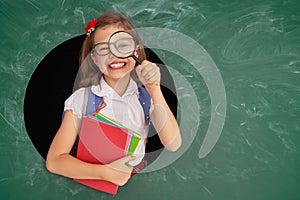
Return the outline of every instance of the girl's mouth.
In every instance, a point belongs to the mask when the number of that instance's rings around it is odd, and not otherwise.
[[[126,65],[126,63],[124,62],[116,62],[118,63],[113,63],[109,65],[109,68],[113,70],[116,70],[124,68]]]

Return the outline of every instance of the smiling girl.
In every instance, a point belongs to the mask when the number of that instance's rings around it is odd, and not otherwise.
[[[53,140],[46,159],[46,167],[50,172],[72,178],[81,179],[92,179],[105,180],[118,185],[123,185],[129,180],[134,166],[142,162],[145,154],[145,149],[147,134],[147,128],[142,107],[139,101],[138,82],[143,84],[151,98],[150,118],[153,125],[158,133],[160,139],[165,148],[170,151],[176,151],[181,145],[181,137],[177,122],[163,96],[160,86],[160,71],[158,66],[146,60],[146,55],[141,40],[130,21],[116,13],[109,12],[102,15],[96,20],[92,20],[86,30],[87,36],[83,44],[80,60],[81,64],[80,70],[81,78],[80,84],[81,88],[74,92],[65,102],[65,113],[62,123]],[[105,106],[101,109],[101,113],[135,131],[141,134],[142,139],[137,148],[134,156],[126,156],[107,164],[93,164],[81,161],[75,157],[70,153],[78,135],[78,132],[82,115],[85,87],[91,86],[91,91],[96,95],[101,97]],[[138,42],[138,47],[134,53],[142,62],[140,65],[136,66],[136,61],[131,57],[122,59],[114,57],[108,48],[108,41],[111,35],[119,31],[130,31]],[[130,161],[130,165],[126,164]]]

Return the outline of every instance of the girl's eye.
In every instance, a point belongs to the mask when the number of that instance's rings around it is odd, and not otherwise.
[[[109,50],[108,49],[108,47],[103,47],[98,50],[103,51]]]
[[[109,53],[109,48],[107,44],[99,44],[95,46],[95,51],[100,55],[105,55]]]

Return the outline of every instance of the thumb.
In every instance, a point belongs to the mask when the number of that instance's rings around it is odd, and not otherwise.
[[[139,73],[140,75],[142,68],[142,66],[140,65],[138,65],[135,69],[138,75]]]
[[[126,155],[123,159],[122,157],[122,162],[126,163],[127,165],[128,163],[129,162],[135,160],[136,157],[134,156],[129,156],[131,155],[127,156]]]

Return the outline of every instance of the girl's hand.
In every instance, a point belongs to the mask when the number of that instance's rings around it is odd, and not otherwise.
[[[151,93],[158,89],[160,89],[160,82],[161,76],[159,67],[155,64],[146,60],[144,60],[141,65],[137,66],[136,69],[137,74],[139,79],[145,86],[150,95],[151,95]]]
[[[133,167],[128,164],[128,162],[133,160],[136,158],[132,156],[128,156],[121,158],[106,165],[109,168],[110,172],[111,173],[107,173],[107,178],[105,179],[111,182],[120,186],[122,186],[126,184],[131,176],[131,172],[133,171]]]

